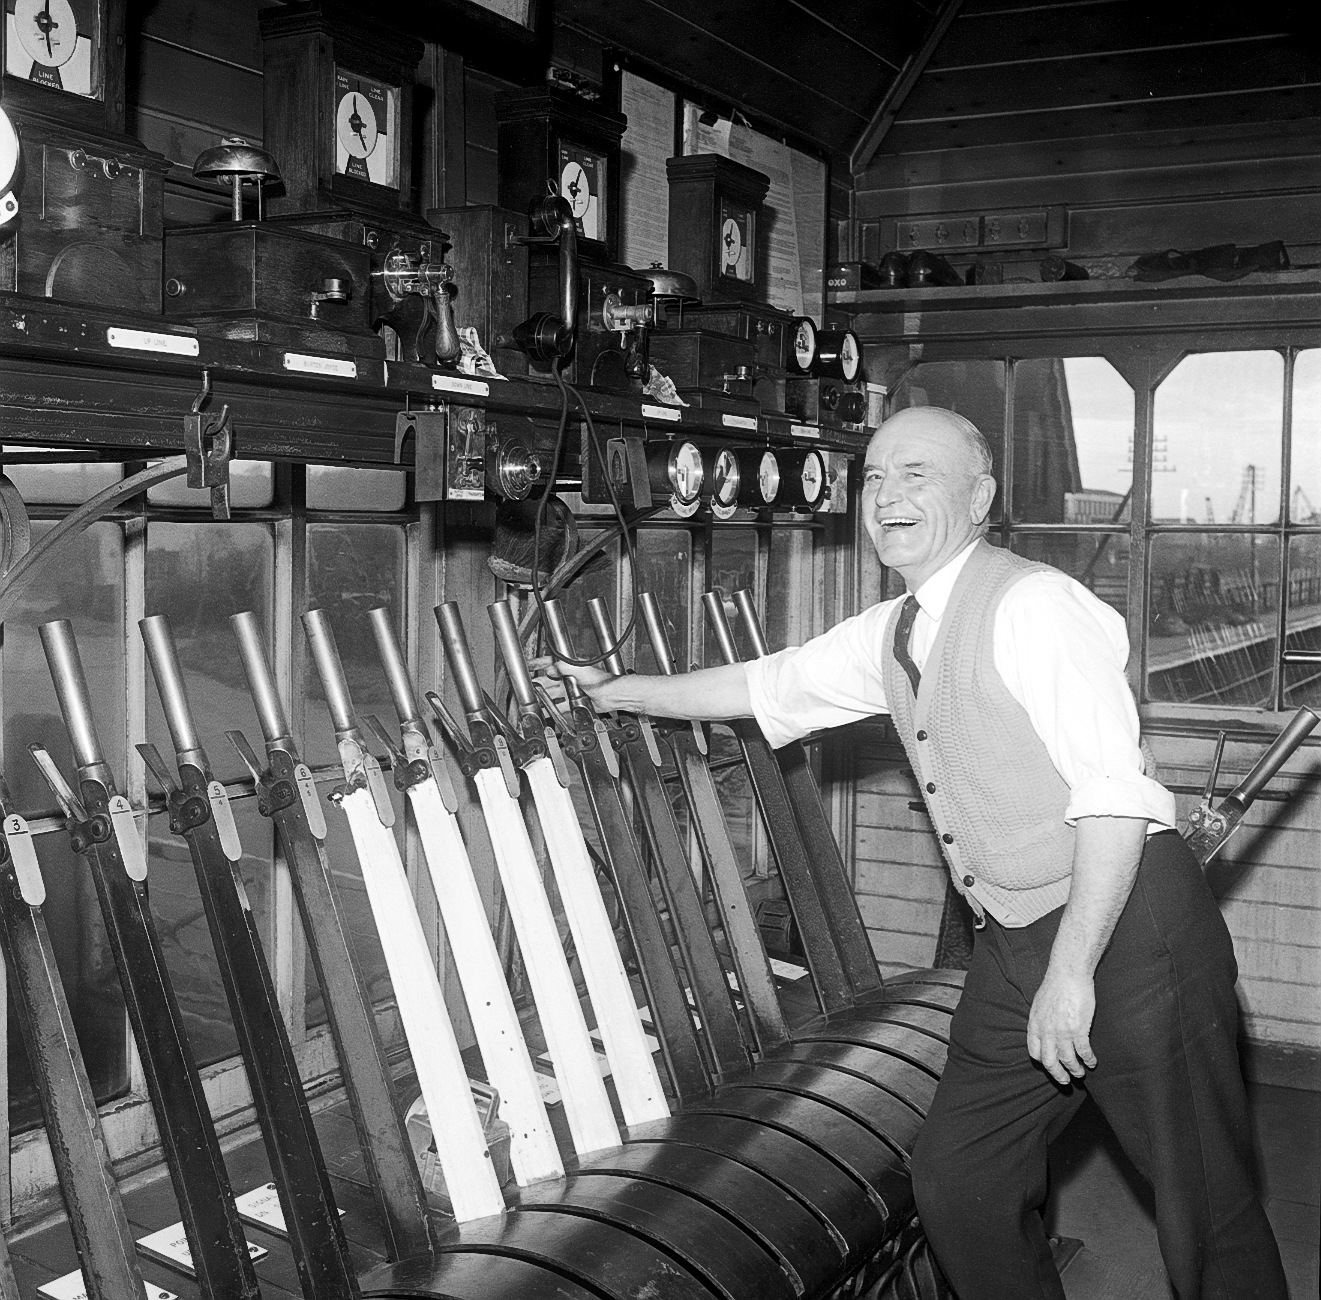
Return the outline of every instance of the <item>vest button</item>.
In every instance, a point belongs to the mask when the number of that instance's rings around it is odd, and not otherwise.
[[[935,793],[937,788],[934,782],[928,782],[925,788],[928,793]]]
[[[924,730],[919,730],[916,734],[916,739],[919,741],[925,741],[927,738],[927,732]]]
[[[975,883],[975,879],[971,874],[963,876],[963,884],[970,889]]]
[[[955,841],[953,835],[949,833],[944,833],[941,838],[945,844],[951,844]]]

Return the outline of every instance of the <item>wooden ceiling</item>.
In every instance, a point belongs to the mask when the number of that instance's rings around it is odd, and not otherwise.
[[[554,0],[554,19],[630,56],[639,67],[691,88],[710,108],[737,107],[764,130],[768,128],[834,157],[847,157],[866,131],[910,59],[916,55],[949,0],[632,0]]]

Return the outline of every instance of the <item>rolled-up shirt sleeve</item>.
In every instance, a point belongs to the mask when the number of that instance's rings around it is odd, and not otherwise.
[[[777,748],[819,730],[839,726],[888,711],[882,677],[882,641],[886,625],[896,601],[886,601],[840,623],[827,632],[805,643],[745,664],[753,715],[771,746]]]
[[[1174,828],[1176,817],[1174,795],[1144,773],[1136,706],[1124,672],[1129,650],[1124,619],[1080,585],[1062,574],[1034,574],[1018,582],[1006,595],[996,616],[995,664],[1008,690],[1025,708],[1052,761],[1071,790],[1065,816],[1070,825],[1082,816],[1144,817],[1152,828]]]

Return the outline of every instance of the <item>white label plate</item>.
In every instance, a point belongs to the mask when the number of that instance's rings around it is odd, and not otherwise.
[[[756,417],[724,413],[722,417],[722,423],[724,427],[748,430],[756,432],[758,428],[758,421]]]
[[[356,362],[350,359],[325,357],[316,355],[285,352],[283,359],[283,365],[286,370],[334,377],[357,378],[357,369]]]
[[[213,780],[207,786],[208,798],[219,835],[221,845],[227,859],[232,862],[238,862],[242,856],[242,848],[231,806],[223,786],[219,781]]]
[[[52,1300],[87,1300],[86,1284],[81,1270],[74,1271],[37,1287],[37,1294]],[[144,1292],[145,1300],[178,1300],[177,1294],[148,1282],[144,1282]]]
[[[644,404],[641,407],[641,414],[644,419],[652,419],[673,422],[681,422],[682,417],[681,408]]]
[[[275,1182],[271,1182],[236,1197],[235,1203],[240,1219],[280,1236],[288,1237],[287,1229]],[[342,1218],[347,1211],[340,1208],[338,1212]]]
[[[112,825],[126,872],[134,881],[144,881],[147,877],[147,860],[131,806],[123,795],[115,795],[108,800],[108,808]]]
[[[809,972],[804,968],[776,958],[770,958],[769,962],[773,973],[783,979],[793,981],[804,978]]]
[[[45,902],[46,893],[29,826],[25,819],[19,814],[12,814],[4,819],[3,833],[15,868],[15,873],[23,901],[34,908]]]
[[[439,391],[478,396],[489,396],[489,384],[485,381],[434,373],[431,378],[432,388]]]
[[[199,340],[195,337],[115,327],[108,327],[107,332],[107,341],[110,347],[193,357],[200,356]]]
[[[182,1221],[137,1240],[137,1244],[143,1252],[154,1258],[178,1268],[192,1276],[196,1276]],[[265,1248],[247,1241],[250,1259],[255,1262],[263,1258],[269,1253]]]
[[[819,439],[820,435],[820,428],[817,426],[795,423],[791,424],[791,435],[795,437],[804,438]]]
[[[315,837],[322,839],[326,838],[327,831],[324,815],[318,797],[314,779],[308,767],[300,762],[294,769],[294,775],[299,795],[309,824],[309,828]]]

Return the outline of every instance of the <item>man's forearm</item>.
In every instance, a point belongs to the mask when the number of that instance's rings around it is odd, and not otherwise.
[[[1050,964],[1056,970],[1090,978],[1104,952],[1133,887],[1146,838],[1146,819],[1093,816],[1077,820],[1073,872],[1069,896],[1052,949]]]
[[[653,716],[689,720],[719,721],[750,716],[752,712],[744,664],[737,663],[670,676],[633,674],[608,680],[588,690],[594,702],[599,709],[646,713]],[[572,675],[573,669],[565,667],[566,674]]]

